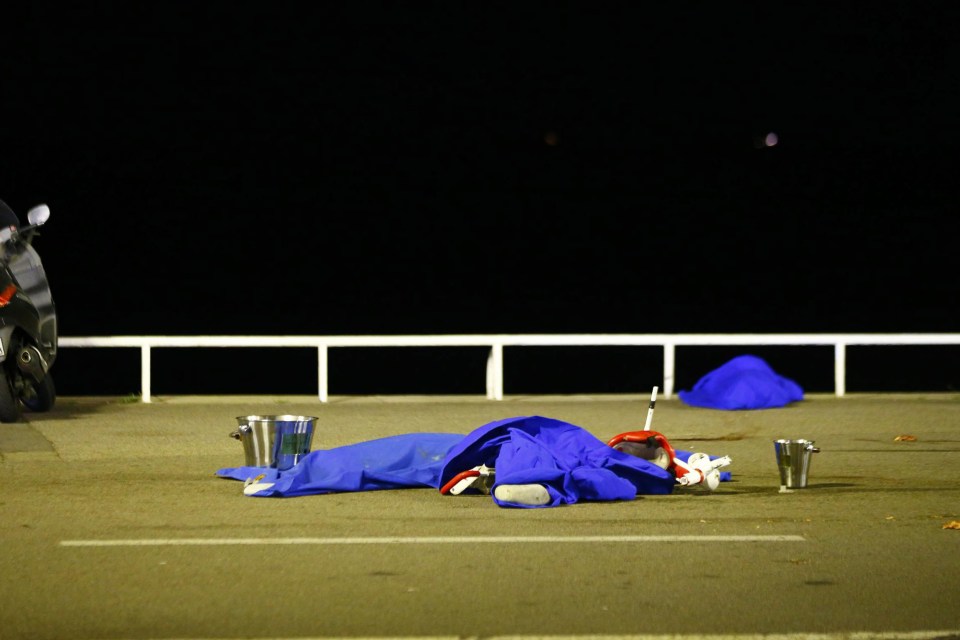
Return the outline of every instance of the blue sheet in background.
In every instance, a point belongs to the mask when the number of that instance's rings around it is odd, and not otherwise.
[[[803,389],[792,380],[779,375],[761,358],[749,354],[734,358],[718,368],[703,376],[690,391],[682,390],[677,393],[682,402],[692,406],[728,410],[761,409],[782,407],[792,402],[803,400]]]
[[[260,497],[289,497],[329,493],[424,487],[438,489],[459,473],[483,464],[496,468],[496,484],[542,484],[547,487],[551,500],[546,507],[585,501],[631,500],[639,494],[669,494],[675,486],[674,476],[649,462],[613,449],[582,428],[559,420],[537,416],[510,418],[485,424],[466,435],[445,433],[414,433],[388,437],[309,453],[293,468],[282,472],[258,467],[237,467],[220,469],[215,473],[221,477],[244,481],[258,477],[265,488],[249,495]],[[501,506],[530,507],[502,502],[493,498]],[[691,453],[677,451],[677,456],[685,460]],[[726,471],[720,478],[730,480]]]

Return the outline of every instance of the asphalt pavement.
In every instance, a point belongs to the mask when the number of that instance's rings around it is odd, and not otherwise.
[[[245,497],[242,482],[215,477],[216,469],[244,464],[242,445],[230,436],[241,414],[297,414],[318,416],[313,448],[330,448],[403,432],[467,432],[495,419],[539,414],[577,424],[603,439],[645,424],[648,396],[513,396],[497,402],[478,396],[334,397],[326,404],[313,397],[155,397],[148,405],[133,398],[63,397],[49,414],[28,414],[25,423],[0,425],[0,639],[71,638],[546,637],[726,637],[911,638],[960,637],[960,528],[960,430],[960,394],[822,394],[781,409],[730,412],[688,407],[678,399],[658,399],[652,425],[681,449],[731,456],[732,479],[711,492],[701,487],[679,487],[672,494],[612,503],[583,503],[548,509],[501,509],[487,496],[444,496],[429,488],[272,498]],[[811,439],[821,451],[812,454],[807,486],[782,493],[773,442],[776,438]]]

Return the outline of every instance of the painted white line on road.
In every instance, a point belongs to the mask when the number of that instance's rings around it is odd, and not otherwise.
[[[482,636],[484,640],[946,640],[960,637],[960,628],[951,630],[886,631],[874,631],[819,633],[806,633],[802,632],[790,633],[750,634],[670,634],[614,635],[596,634],[574,635],[503,635]],[[351,640],[476,640],[478,636],[438,636],[351,636]],[[331,636],[299,637],[293,638],[270,637],[252,638],[180,638],[168,640],[329,640]]]
[[[960,630],[938,631],[856,632],[810,633],[730,634],[678,634],[608,635],[571,635],[557,636],[514,635],[492,636],[484,640],[945,640],[957,638]]]
[[[676,634],[608,635],[505,635],[484,637],[484,640],[945,640],[957,638],[960,630],[938,630],[940,631],[854,632],[811,633],[729,634]],[[363,640],[356,638],[351,638],[351,640]]]
[[[152,539],[63,540],[58,544],[65,547],[173,546],[259,545],[360,545],[369,544],[378,545],[401,544],[467,544],[490,543],[502,544],[525,543],[556,543],[663,542],[668,543],[691,542],[802,542],[806,539],[798,535],[609,535],[605,536],[492,536],[386,537],[320,538],[307,537],[297,538],[188,538]]]

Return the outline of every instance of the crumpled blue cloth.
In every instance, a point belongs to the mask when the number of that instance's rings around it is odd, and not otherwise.
[[[792,402],[803,400],[803,389],[794,381],[779,375],[761,358],[750,354],[736,357],[702,377],[690,391],[682,390],[678,392],[679,399],[690,406],[728,410],[761,409],[782,407]]]
[[[582,428],[559,420],[537,416],[504,419],[489,423],[468,434],[447,456],[440,477],[441,486],[460,472],[482,464],[496,468],[494,491],[499,484],[540,484],[546,487],[550,497],[547,507],[586,501],[632,500],[638,494],[670,494],[675,484],[675,478],[671,474],[650,462],[614,449]],[[502,506],[529,506],[501,502],[495,496],[493,501]]]
[[[498,484],[543,484],[550,495],[549,507],[581,501],[633,500],[638,494],[670,494],[675,486],[674,476],[650,462],[613,449],[579,426],[551,418],[529,416],[504,419],[486,424],[465,435],[446,433],[413,433],[387,437],[309,453],[293,468],[284,470],[245,466],[219,469],[216,476],[243,481],[256,477],[265,488],[249,495],[260,497],[289,497],[316,494],[424,487],[439,489],[458,474],[483,464],[496,469],[494,490]],[[502,502],[492,497],[499,506],[533,507]],[[677,457],[686,460],[692,453],[676,451]],[[720,479],[730,480],[730,472],[723,472]]]

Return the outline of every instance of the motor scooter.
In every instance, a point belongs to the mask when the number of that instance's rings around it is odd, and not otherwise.
[[[24,409],[36,412],[45,412],[53,408],[56,400],[56,391],[50,371],[56,358],[58,339],[55,307],[46,274],[38,254],[32,245],[39,227],[46,223],[50,215],[49,206],[42,204],[28,210],[28,225],[23,227],[4,221],[0,233],[0,423],[22,422]]]

